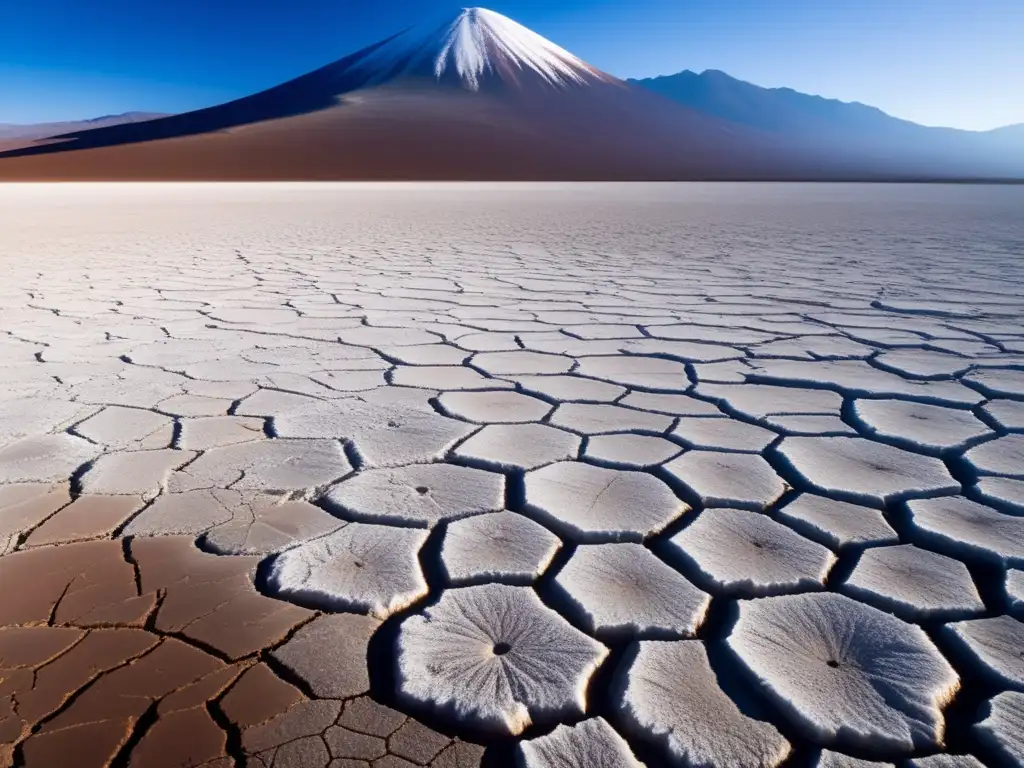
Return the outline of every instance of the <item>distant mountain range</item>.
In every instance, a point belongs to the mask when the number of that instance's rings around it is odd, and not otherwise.
[[[920,132],[977,135],[1002,133],[1024,135],[1024,125],[1014,125],[986,132],[963,131],[950,128],[930,128],[892,116],[875,107],[856,102],[848,102],[801,93],[790,88],[765,88],[733,77],[719,70],[706,70],[700,73],[686,70],[677,74],[643,79],[627,80],[690,107],[730,121],[769,131],[787,132],[796,135],[814,135],[823,131],[861,135],[892,135],[896,133],[917,136]]]
[[[894,117],[877,108],[856,102],[845,102],[802,93],[789,88],[767,88],[737,79],[719,70],[706,70],[699,74],[688,70],[674,75],[628,81],[693,109],[740,125],[800,140],[808,150],[874,159],[897,167],[901,164],[926,165],[946,169],[951,176],[1020,176],[1024,167],[1024,125],[1013,125],[990,131],[978,132],[939,127],[928,127]]]
[[[84,120],[30,124],[10,124],[0,123],[0,143],[5,142],[13,143],[16,139],[20,143],[26,140],[32,140],[79,131],[128,123],[141,122],[167,116],[162,113],[131,112],[114,115],[107,115]]]
[[[1003,140],[1013,142],[1018,146],[1024,146],[1024,123],[1006,126],[986,132],[989,136],[998,140]]]
[[[486,9],[466,9],[455,17],[409,29],[308,74],[262,92],[215,107],[172,116],[131,113],[88,121],[44,126],[0,126],[0,179],[171,179],[252,180],[290,179],[675,180],[702,179],[807,180],[909,180],[1024,179],[1024,125],[980,133],[920,126],[862,104],[840,102],[781,88],[762,88],[714,70],[625,82],[601,71],[512,20]]]

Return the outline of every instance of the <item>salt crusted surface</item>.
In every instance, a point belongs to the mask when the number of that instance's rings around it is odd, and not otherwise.
[[[572,727],[561,725],[549,735],[521,742],[520,747],[522,764],[527,768],[562,768],[566,766],[587,766],[593,768],[642,768],[643,764],[638,761],[629,746],[602,717],[584,721]]]
[[[1010,604],[1011,610],[1017,613],[1024,613],[1024,570],[1014,569],[1010,569],[1006,571],[1005,584],[1005,591]]]
[[[967,411],[907,401],[862,399],[856,401],[854,408],[856,416],[864,425],[867,432],[913,450],[929,453],[939,453],[964,447],[990,434],[988,428],[971,413]]]
[[[949,638],[965,649],[979,666],[984,674],[994,679],[1002,687],[1024,690],[1024,624],[1008,616],[964,621],[947,625],[945,629]]]
[[[356,519],[418,527],[431,527],[440,522],[498,510],[504,505],[504,477],[497,473],[445,464],[426,464],[394,469],[380,469],[368,470],[337,485],[327,496],[328,501]]]
[[[418,552],[427,537],[425,531],[352,523],[329,535],[300,546],[281,555],[273,562],[269,579],[271,592],[278,596],[304,601],[328,609],[364,612],[382,619],[406,607],[427,593],[427,587],[417,558]]]
[[[803,494],[777,511],[779,519],[806,537],[834,548],[852,545],[898,543],[898,535],[878,510],[811,494]]]
[[[689,508],[660,480],[642,472],[606,469],[575,462],[560,462],[528,473],[525,480],[526,506],[532,516],[572,539],[588,542],[641,540],[660,531]]]
[[[438,604],[404,621],[398,639],[398,687],[401,698],[418,705],[449,712],[481,727],[517,734],[535,721],[582,713],[586,707],[586,690],[590,677],[607,654],[607,648],[583,634],[542,603],[530,588],[490,584],[447,591]]]
[[[1024,566],[1024,518],[1000,513],[984,505],[962,497],[949,497],[908,502],[913,525],[923,540],[936,550],[963,557],[971,555],[1002,565]]]
[[[860,557],[853,571],[841,587],[843,593],[912,621],[934,619],[949,620],[979,615],[985,611],[985,607],[966,567],[957,560],[909,545],[869,548]]]
[[[843,437],[792,437],[784,440],[779,447],[780,454],[791,463],[796,473],[818,491],[853,501],[877,506],[902,498],[956,492],[960,487],[942,462],[936,459],[861,438]]]
[[[714,765],[777,766],[790,754],[791,746],[773,725],[746,716],[719,687],[702,643],[698,641],[648,641],[632,645],[619,671],[616,685],[615,704],[629,731],[663,745],[672,765]]]
[[[52,767],[71,754],[78,765],[361,768],[474,768],[522,753],[529,764],[702,765],[883,765],[969,768],[984,763],[1022,764],[1018,620],[1024,619],[1024,476],[1020,459],[1024,421],[1024,271],[1019,191],[1001,187],[963,204],[977,189],[948,187],[652,186],[32,185],[0,188],[0,766]],[[493,655],[497,635],[515,638],[515,649]],[[489,690],[466,680],[505,681]]]
[[[945,754],[938,754],[929,757],[908,761],[908,765],[914,768],[984,768],[984,764],[974,757],[970,755],[958,754],[959,755]]]
[[[697,520],[669,540],[673,556],[691,562],[699,574],[700,583],[715,594],[734,594],[748,597],[821,588],[836,558],[830,550],[806,539],[760,513],[730,509],[712,509],[704,512]]]
[[[710,602],[709,596],[691,584],[642,545],[629,543],[579,546],[555,579],[555,583],[578,612],[581,623],[590,631],[602,636],[622,637],[667,635],[692,636],[703,621]]]
[[[786,490],[786,485],[762,456],[740,453],[697,450],[687,452],[665,465],[665,469],[674,478],[697,494],[706,507],[735,507],[759,510],[766,508],[779,499]]]
[[[561,546],[559,538],[539,524],[522,515],[510,512],[500,512],[451,522],[447,527],[441,552],[442,565],[450,582],[457,585],[492,581],[515,584],[530,584],[546,570]]]
[[[1005,765],[1016,766],[1024,765],[1024,694],[1015,691],[1000,693],[982,706],[980,714],[983,719],[973,727],[977,736]]]
[[[739,619],[728,640],[752,678],[808,737],[820,744],[905,752],[941,744],[944,730],[941,710],[959,687],[959,677],[923,631],[878,610],[835,594],[811,594],[758,599],[741,605]]]
[[[855,758],[844,754],[828,750],[823,750],[817,758],[814,764],[816,768],[896,768],[892,763],[883,763]]]

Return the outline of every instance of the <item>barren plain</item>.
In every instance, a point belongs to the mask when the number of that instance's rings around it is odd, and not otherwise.
[[[1024,765],[1024,209],[1024,187],[730,184],[630,185],[486,184],[0,185],[0,765],[261,768],[798,766],[935,768]]]

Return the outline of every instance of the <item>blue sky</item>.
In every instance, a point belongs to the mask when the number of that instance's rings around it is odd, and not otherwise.
[[[1024,0],[493,0],[485,5],[522,22],[600,68],[624,78],[715,68],[764,86],[788,86],[806,92],[872,104],[898,116],[927,124],[986,129],[1024,120]],[[322,65],[438,12],[457,11],[461,4],[423,0],[52,0],[36,3],[13,0],[0,6],[0,122],[33,122],[80,118],[132,110],[181,111],[213,104],[258,90]]]

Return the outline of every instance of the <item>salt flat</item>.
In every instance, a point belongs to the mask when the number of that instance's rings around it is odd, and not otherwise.
[[[971,755],[985,765],[1021,765],[1020,565],[1024,560],[1024,187],[717,184],[0,185],[0,766],[388,766],[724,766],[930,764],[939,755]]]

